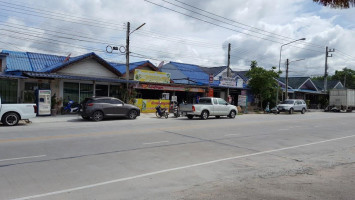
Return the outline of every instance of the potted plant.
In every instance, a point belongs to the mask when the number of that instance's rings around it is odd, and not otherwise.
[[[57,112],[58,99],[57,98],[55,93],[53,96],[52,94],[51,101],[51,114],[52,116],[56,116]]]

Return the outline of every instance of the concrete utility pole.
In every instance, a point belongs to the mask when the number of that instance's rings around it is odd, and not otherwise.
[[[230,57],[231,45],[229,42],[228,47],[228,54],[227,69],[227,78],[229,78],[231,74],[230,71]],[[226,99],[228,103],[229,94],[231,92],[229,91],[229,87],[227,87],[227,90]]]
[[[286,81],[285,95],[285,100],[288,99],[288,77],[289,63],[289,59],[287,59],[286,62],[286,79],[285,83]]]
[[[329,49],[328,51],[328,45],[326,48],[325,64],[325,68],[324,81],[324,92],[328,91],[327,90],[327,83],[328,71],[327,73],[328,68],[327,61],[328,61],[328,57],[332,57],[332,54],[329,55],[328,53],[330,52],[334,52],[336,50],[334,49]]]
[[[129,52],[130,54],[129,49],[129,44],[130,28],[130,22],[127,22],[127,26],[126,39],[126,85],[127,93],[129,88],[128,86],[129,84],[128,85],[129,79]],[[128,98],[128,96],[126,100],[127,102]]]

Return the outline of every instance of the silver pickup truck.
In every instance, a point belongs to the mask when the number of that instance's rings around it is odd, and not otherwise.
[[[226,102],[224,99],[211,97],[204,97],[200,99],[198,104],[180,104],[180,112],[181,112],[183,116],[187,116],[190,120],[191,119],[195,116],[199,116],[200,118],[204,120],[208,118],[210,116],[216,116],[217,119],[221,116],[227,116],[234,119],[238,112],[237,107]]]
[[[1,96],[0,99],[0,117],[2,124],[6,125],[7,126],[13,126],[18,124],[19,120],[28,120],[28,119],[36,117],[36,111],[37,109],[36,104],[2,104],[1,100]]]

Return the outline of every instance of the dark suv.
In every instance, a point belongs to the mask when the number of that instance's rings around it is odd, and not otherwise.
[[[87,120],[91,119],[94,121],[100,121],[104,119],[104,118],[119,117],[126,117],[130,119],[134,119],[138,116],[140,115],[140,109],[137,107],[133,105],[124,103],[120,100],[116,98],[110,97],[92,97],[90,98],[86,98],[81,104],[81,108],[80,112],[79,112],[82,117],[82,118]]]

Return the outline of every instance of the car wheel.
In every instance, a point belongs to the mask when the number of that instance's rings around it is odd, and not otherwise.
[[[289,114],[293,114],[294,111],[292,107],[289,111]]]
[[[235,118],[236,114],[236,112],[232,110],[229,115],[229,118],[233,118],[231,119]]]
[[[302,109],[301,113],[304,114],[305,114],[306,110],[307,109],[303,108]]]
[[[130,112],[129,110],[128,118],[131,119],[136,119],[137,115],[137,111],[135,110],[131,110]]]
[[[209,115],[208,111],[204,110],[206,111],[202,111],[200,118],[203,120],[206,120],[209,116]]]
[[[6,114],[5,114],[2,119],[2,123],[7,126],[13,126],[17,125],[20,119],[19,115],[17,113],[11,112]]]
[[[95,111],[92,115],[92,119],[95,121],[99,121],[103,120],[104,116],[103,112],[99,111]]]
[[[219,116],[214,116],[218,119],[221,117]]]
[[[91,118],[88,116],[80,116],[85,120],[89,120]]]
[[[193,119],[194,116],[192,115],[187,115],[188,119]]]

